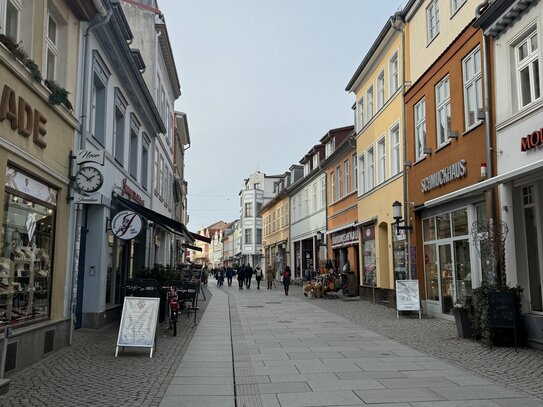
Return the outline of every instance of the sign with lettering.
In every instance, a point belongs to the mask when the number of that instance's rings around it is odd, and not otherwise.
[[[25,138],[32,136],[33,143],[44,150],[47,145],[43,138],[47,132],[44,125],[47,123],[47,118],[40,113],[37,109],[33,109],[31,105],[25,101],[23,97],[19,96],[18,99],[14,90],[7,85],[4,85],[2,96],[0,100],[0,122],[8,121],[12,130],[17,130],[18,134]]]
[[[527,151],[543,145],[543,128],[540,129],[535,131],[530,134],[529,134],[521,139],[521,151]]]
[[[133,211],[126,210],[120,212],[112,219],[111,224],[111,229],[114,235],[118,238],[122,240],[130,240],[134,238],[141,232],[142,226],[142,221],[140,217]]]
[[[115,355],[117,357],[119,347],[147,347],[151,348],[150,357],[152,357],[155,341],[156,330],[160,298],[140,297],[125,297],[122,312]]]
[[[5,186],[52,205],[56,206],[57,194],[57,190],[54,189],[43,183],[28,176],[24,173],[11,167],[6,167],[6,177]]]
[[[453,181],[461,178],[467,175],[467,164],[466,160],[462,159],[457,162],[450,165],[440,170],[421,180],[422,191],[426,193],[437,187],[440,187]]]
[[[80,150],[76,152],[76,164],[80,165],[80,164],[92,162],[100,165],[104,165],[104,159],[105,155],[103,150],[99,151],[84,150]]]
[[[343,230],[336,232],[332,234],[332,247],[342,247],[350,245],[357,244],[359,240],[357,227],[350,227]]]
[[[124,178],[122,182],[122,185],[121,189],[122,195],[126,195],[129,199],[140,204],[140,205],[144,206],[144,199],[128,185],[128,179]]]
[[[495,292],[489,292],[488,302],[489,300],[488,309],[489,324],[490,328],[515,328],[515,298],[513,292],[501,292],[497,291]]]
[[[99,194],[91,195],[83,195],[76,193],[74,193],[74,195],[73,200],[75,204],[99,204],[99,205],[103,204],[103,195]]]
[[[418,280],[396,280],[396,295],[397,311],[420,311],[420,306],[419,285]]]

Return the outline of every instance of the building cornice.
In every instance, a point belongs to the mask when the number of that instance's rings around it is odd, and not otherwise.
[[[172,49],[166,25],[163,19],[160,22],[155,24],[155,28],[159,35],[159,43],[165,64],[169,79],[174,99],[178,99],[181,95],[181,89],[179,77],[177,71]]]

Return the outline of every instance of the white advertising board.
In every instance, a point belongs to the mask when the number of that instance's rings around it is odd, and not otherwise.
[[[418,280],[396,280],[396,295],[397,313],[397,317],[399,311],[419,311],[419,319],[420,317],[420,306],[419,285]]]
[[[151,348],[150,357],[152,356],[155,345],[155,338],[158,314],[159,306],[159,298],[140,297],[125,297],[119,330],[115,355],[117,358],[119,347],[147,347]]]

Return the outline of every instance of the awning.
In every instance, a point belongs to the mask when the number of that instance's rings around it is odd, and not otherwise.
[[[328,231],[327,230],[326,235],[329,235],[336,232],[353,227],[357,226],[357,222],[355,221],[354,221],[350,223]]]
[[[456,200],[472,196],[479,195],[501,184],[513,181],[522,177],[540,172],[543,168],[543,160],[539,160],[535,162],[496,176],[450,193],[425,202],[420,208],[421,209],[429,208],[433,207]]]
[[[115,193],[113,195],[113,199],[122,206],[138,213],[143,217],[156,223],[165,229],[173,233],[186,238],[191,244],[195,240],[200,240],[210,244],[211,240],[200,235],[189,232],[184,224],[144,207],[121,196]]]
[[[200,247],[184,243],[180,245],[184,248],[185,248],[200,252],[204,251]]]

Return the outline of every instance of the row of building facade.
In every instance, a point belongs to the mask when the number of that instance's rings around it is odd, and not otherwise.
[[[10,329],[5,371],[16,371],[71,342],[74,327],[99,328],[120,316],[126,281],[141,269],[158,263],[173,264],[184,260],[185,246],[194,242],[194,236],[187,231],[187,183],[184,176],[184,154],[190,142],[186,113],[175,112],[174,103],[182,93],[165,20],[155,0],[0,0],[0,76],[2,91],[0,114],[0,159],[3,209],[0,213],[2,256],[0,260],[0,321],[2,330]],[[136,211],[142,221],[142,232],[130,240],[122,240],[112,232],[111,221],[122,210]],[[64,98],[54,101],[59,89],[64,91]]]
[[[272,176],[256,173],[246,180],[240,194],[240,219],[216,233],[218,257],[225,263],[252,262],[279,272],[288,264],[297,278],[304,279],[313,271],[331,266],[340,271],[348,259],[356,275],[361,296],[394,306],[396,280],[417,279],[425,313],[451,319],[454,306],[484,282],[494,283],[502,276],[510,286],[519,285],[524,289],[522,304],[524,325],[533,344],[543,341],[543,208],[541,199],[543,155],[541,78],[543,2],[535,0],[410,0],[403,10],[391,16],[345,87],[354,97],[354,125],[329,130],[286,174]],[[500,248],[505,248],[505,276],[497,275]],[[488,246],[488,236],[504,244]]]

